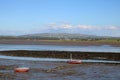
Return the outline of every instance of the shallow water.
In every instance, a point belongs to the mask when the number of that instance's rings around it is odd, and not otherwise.
[[[0,51],[13,50],[31,50],[42,51],[46,51],[44,50],[49,51],[49,50],[60,51],[76,51],[91,52],[111,52],[120,53],[120,47],[115,47],[107,45],[99,46],[64,46],[50,45],[12,45],[4,44],[0,44]]]
[[[0,55],[0,59],[8,59],[17,60],[21,60],[34,61],[49,61],[62,62],[66,62],[70,60],[71,59],[65,59],[51,58],[40,58],[26,57],[20,57],[10,56],[6,56]],[[83,62],[93,62],[94,64],[94,62],[107,63],[120,63],[120,61],[115,61],[101,60],[80,60]]]

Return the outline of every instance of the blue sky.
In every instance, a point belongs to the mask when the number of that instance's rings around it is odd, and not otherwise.
[[[24,34],[43,33],[77,33],[94,35],[107,36],[119,36],[120,38],[120,0],[0,0],[0,35],[20,35]]]

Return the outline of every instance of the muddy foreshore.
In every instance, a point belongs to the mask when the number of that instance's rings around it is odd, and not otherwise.
[[[4,59],[0,59],[0,80],[119,80],[120,78],[120,73],[119,68],[120,70],[120,64],[111,64],[95,63],[90,63],[74,64],[69,64],[65,62],[56,62],[34,61],[15,60]],[[14,68],[18,67],[22,67],[20,66],[30,67],[30,71],[29,72],[21,73],[14,72]]]
[[[120,53],[116,53],[104,52],[82,52],[68,51],[34,51],[20,50],[17,50],[13,51],[0,51],[0,55],[15,56],[28,57],[32,57],[47,58],[56,58],[69,59],[70,58],[70,54],[72,54],[72,57],[75,59],[99,59],[104,60],[102,59],[107,60],[120,61]]]

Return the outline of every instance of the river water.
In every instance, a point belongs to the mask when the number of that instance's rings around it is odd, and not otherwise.
[[[120,47],[113,47],[108,45],[98,46],[63,46],[49,45],[12,45],[4,44],[0,44],[0,51],[16,50],[28,50],[43,51],[54,51],[52,50],[57,51],[76,51],[91,52],[109,52],[120,53]],[[6,56],[0,55],[0,59],[6,59],[21,60],[25,60],[40,61],[60,61],[65,62],[69,60],[70,59],[62,59],[48,58],[39,58],[25,57],[20,57],[10,56]],[[110,63],[120,63],[120,61],[113,61],[99,60],[82,60],[82,62],[95,62]]]
[[[53,51],[51,50],[58,51],[76,51],[91,52],[111,52],[120,53],[120,47],[115,47],[107,45],[99,46],[65,46],[51,45],[13,45],[9,44],[11,45],[5,44],[0,44],[0,51],[15,50],[28,50],[43,51]]]

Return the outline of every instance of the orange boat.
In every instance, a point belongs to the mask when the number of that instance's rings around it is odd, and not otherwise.
[[[73,60],[72,58],[72,54],[70,54],[70,61],[67,62],[70,64],[81,64],[83,62],[80,60]]]
[[[17,72],[27,72],[31,69],[27,67],[22,67],[20,68],[15,68],[14,71]]]

